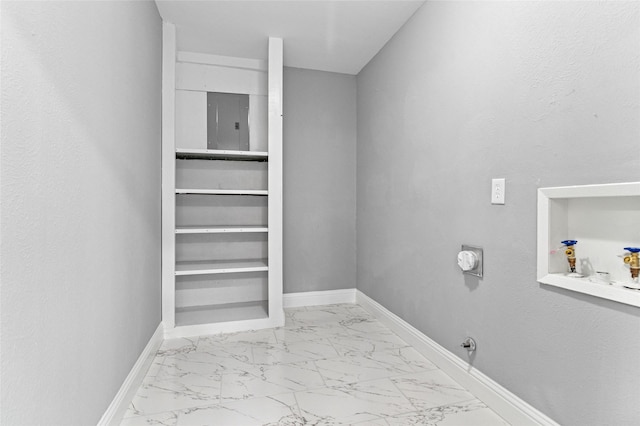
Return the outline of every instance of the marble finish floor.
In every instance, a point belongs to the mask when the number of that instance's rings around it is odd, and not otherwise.
[[[282,328],[165,341],[126,413],[121,425],[243,425],[471,425],[475,426],[508,424],[487,406],[459,385],[358,305],[343,304],[314,307],[286,309],[286,326]]]

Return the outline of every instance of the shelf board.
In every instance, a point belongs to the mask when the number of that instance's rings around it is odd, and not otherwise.
[[[184,326],[202,324],[210,324],[224,322],[268,318],[268,305],[267,301],[257,301],[253,302],[234,303],[221,305],[211,305],[194,307],[176,308],[175,314],[176,326]]]
[[[176,158],[181,159],[198,159],[221,160],[250,161],[268,161],[268,153],[260,151],[247,151],[225,150],[193,149],[176,149]]]
[[[216,274],[224,274],[235,273],[268,271],[267,259],[248,259],[250,260],[220,261],[209,260],[205,261],[176,261],[175,276],[195,275]]]
[[[591,282],[589,278],[573,278],[561,273],[555,273],[546,275],[538,280],[540,283],[553,286],[558,287],[593,296],[611,300],[633,306],[640,307],[640,290],[631,289],[624,287],[625,283],[617,282],[611,284],[597,283]]]
[[[268,195],[268,190],[248,190],[214,189],[196,189],[176,188],[176,194],[189,194],[212,195],[249,195],[264,196]]]
[[[179,227],[175,229],[176,234],[206,234],[211,233],[215,234],[220,233],[264,233],[268,232],[268,228],[265,226],[186,226],[182,227]]]

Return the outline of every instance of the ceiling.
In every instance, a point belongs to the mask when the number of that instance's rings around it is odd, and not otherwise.
[[[267,59],[267,37],[281,37],[284,41],[284,66],[351,74],[355,75],[363,68],[425,1],[396,0],[379,1],[371,0],[291,0],[287,1],[269,0],[248,1],[244,0],[155,0],[162,19],[177,25],[177,50],[246,58]]]

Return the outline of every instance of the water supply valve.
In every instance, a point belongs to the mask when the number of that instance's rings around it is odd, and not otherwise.
[[[565,255],[567,256],[567,260],[569,264],[570,272],[572,274],[577,274],[576,267],[576,261],[575,250],[574,245],[579,241],[575,240],[565,240],[560,242],[565,246]]]
[[[560,243],[564,245],[550,251],[550,254],[554,254],[563,249],[566,256],[569,267],[569,271],[568,276],[571,277],[580,278],[584,275],[579,274],[576,269],[576,252],[574,247],[578,241],[576,240],[565,240]]]
[[[460,346],[466,349],[467,349],[468,352],[472,352],[476,350],[476,343],[474,339],[470,337],[467,337]]]
[[[636,247],[625,247],[624,250],[628,251],[623,258],[625,264],[629,265],[632,279],[633,282],[638,282],[639,278],[640,268],[640,248]]]

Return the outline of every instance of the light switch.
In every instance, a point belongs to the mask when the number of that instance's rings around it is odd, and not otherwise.
[[[492,179],[491,192],[491,204],[505,204],[505,191],[506,187],[505,178],[498,178]]]

